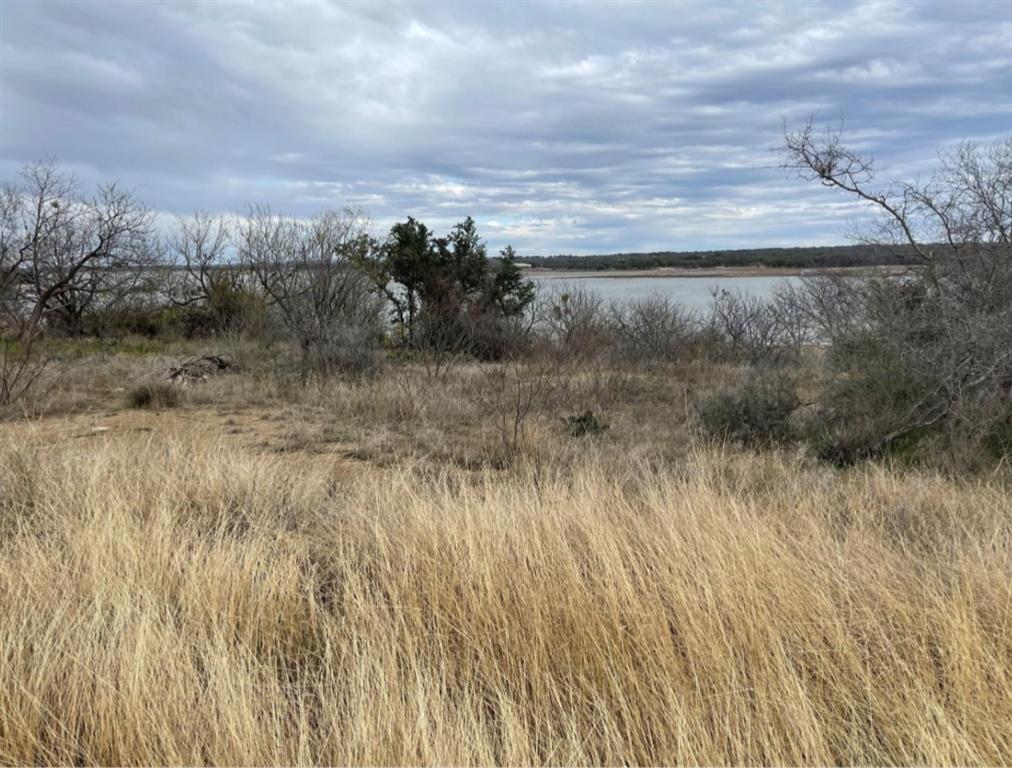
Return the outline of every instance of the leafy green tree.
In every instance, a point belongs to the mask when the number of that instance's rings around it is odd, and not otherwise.
[[[444,280],[460,293],[460,298],[473,298],[483,288],[487,270],[487,262],[486,247],[478,235],[475,221],[469,216],[463,222],[456,224],[447,239],[437,241],[437,245],[441,250],[441,264]]]
[[[524,278],[522,271],[517,262],[516,254],[512,246],[508,245],[500,251],[499,263],[491,272],[488,282],[486,300],[500,311],[504,317],[514,317],[520,315],[535,298],[536,288],[533,282]]]
[[[370,277],[376,287],[391,303],[395,322],[404,342],[410,346],[425,346],[447,351],[462,351],[468,348],[471,331],[479,319],[486,328],[489,320],[515,317],[521,314],[534,298],[534,286],[530,281],[524,280],[512,248],[503,249],[498,265],[490,266],[485,244],[478,234],[476,224],[471,216],[456,225],[446,237],[436,239],[423,223],[409,217],[407,221],[394,224],[385,242],[374,246],[367,257],[360,259],[359,265]]]
[[[379,292],[383,294],[391,304],[398,329],[405,334],[409,345],[414,343],[415,322],[421,303],[421,298],[427,279],[436,269],[436,256],[431,233],[423,223],[411,218],[393,225],[385,242],[381,244],[374,243],[367,253],[357,259],[357,264],[366,274]]]
[[[466,315],[479,305],[485,288],[487,269],[486,247],[479,237],[474,220],[469,217],[454,227],[448,236],[433,240],[434,261],[422,287],[422,331],[426,338],[420,340],[424,345],[444,348],[448,351],[459,350],[466,345],[467,333]]]

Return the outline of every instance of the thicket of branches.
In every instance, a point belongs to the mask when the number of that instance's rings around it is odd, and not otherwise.
[[[36,353],[39,336],[45,328],[76,336],[85,331],[84,319],[89,312],[111,309],[137,292],[155,258],[151,237],[151,213],[130,194],[114,185],[100,186],[92,196],[83,195],[74,176],[61,171],[52,161],[26,165],[17,183],[5,185],[0,196],[0,406],[19,399],[38,381],[46,361]]]
[[[371,368],[380,333],[381,306],[363,276],[354,265],[371,246],[365,217],[357,210],[328,211],[306,221],[278,216],[264,206],[252,206],[239,223],[237,240],[240,262],[254,278],[256,286],[273,306],[284,327],[300,348],[303,377],[312,372],[328,374],[339,371],[363,371]]]
[[[851,195],[868,203],[879,214],[868,240],[902,245],[916,253],[920,263],[902,278],[851,281],[829,278],[808,278],[797,308],[831,345],[826,360],[829,376],[823,408],[826,430],[824,452],[843,460],[880,454],[926,433],[941,433],[947,446],[956,454],[972,442],[1008,447],[1012,436],[1012,136],[984,147],[967,141],[941,155],[937,172],[926,183],[881,182],[873,162],[848,148],[838,127],[820,131],[812,119],[798,131],[785,133],[784,166],[802,178]]]

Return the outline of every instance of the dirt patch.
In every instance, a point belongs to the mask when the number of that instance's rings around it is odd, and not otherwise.
[[[146,433],[150,439],[195,439],[220,440],[237,449],[254,454],[268,454],[290,465],[293,472],[313,467],[322,467],[338,478],[349,478],[366,470],[366,464],[345,457],[344,452],[351,448],[351,443],[335,444],[318,438],[311,422],[300,421],[296,423],[261,419],[266,414],[255,410],[239,415],[223,416],[212,409],[191,407],[165,411],[123,409],[43,418],[37,420],[14,422],[0,426],[0,441],[31,442],[41,447],[55,448],[71,441],[114,441]]]

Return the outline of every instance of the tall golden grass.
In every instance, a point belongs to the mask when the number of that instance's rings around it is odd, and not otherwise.
[[[371,470],[342,483],[326,465],[244,453],[207,438],[154,434],[47,447],[31,439],[8,440],[0,455],[0,763],[448,764],[723,763],[1002,763],[1012,761],[1012,523],[1008,491],[996,486],[869,468],[842,473],[808,467],[790,458],[695,453],[677,472],[589,458],[573,469],[523,467],[504,472]]]

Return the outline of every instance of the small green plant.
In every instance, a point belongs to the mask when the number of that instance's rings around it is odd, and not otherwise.
[[[985,449],[996,459],[1001,459],[1012,456],[1012,402],[1010,402],[1006,412],[991,423],[982,441]]]
[[[938,425],[918,425],[926,413],[933,413],[943,406],[938,385],[927,376],[911,369],[896,346],[888,341],[865,335],[856,335],[836,342],[827,350],[826,361],[830,377],[819,398],[820,406],[812,415],[806,426],[809,441],[819,459],[840,466],[849,466],[865,460],[888,456],[904,460],[911,460],[918,451],[917,445],[938,431]]]
[[[588,435],[599,435],[608,429],[608,425],[602,422],[593,414],[591,410],[587,410],[582,414],[565,417],[563,421],[566,426],[569,435],[573,437],[580,437]]]
[[[139,385],[129,392],[128,400],[131,407],[158,410],[179,407],[183,401],[183,394],[179,386],[164,382],[154,382]]]
[[[756,382],[747,384],[740,390],[713,395],[702,399],[697,405],[697,413],[703,429],[712,437],[734,441],[750,447],[764,447],[789,442],[796,435],[790,418],[800,404],[796,394],[787,382],[777,380],[770,382]]]

